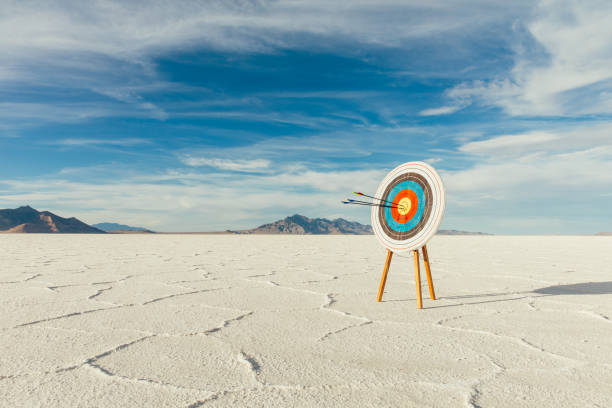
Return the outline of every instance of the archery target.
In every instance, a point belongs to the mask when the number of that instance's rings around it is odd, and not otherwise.
[[[376,193],[376,197],[380,198],[382,206],[372,207],[371,219],[374,233],[382,245],[393,252],[405,251],[419,249],[435,234],[441,222],[445,208],[445,193],[443,184],[440,177],[433,167],[423,162],[409,162],[401,165],[392,170],[382,181]]]

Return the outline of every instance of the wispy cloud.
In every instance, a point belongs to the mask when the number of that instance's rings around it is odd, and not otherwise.
[[[305,35],[346,37],[358,42],[389,45],[398,45],[407,38],[429,38],[437,34],[463,30],[526,13],[524,6],[516,2],[512,5],[456,1],[451,8],[444,2],[421,3],[390,0],[376,2],[356,1],[341,4],[319,0],[309,1],[300,0],[288,2],[258,2],[224,1],[187,2],[178,8],[169,3],[154,3],[139,1],[126,2],[114,1],[84,5],[68,1],[46,5],[15,1],[5,4],[0,33],[0,48],[14,55],[35,50],[66,52],[94,52],[120,58],[136,58],[178,45],[203,46],[240,51],[264,51],[276,48],[291,48],[315,45],[318,41]],[[436,18],[423,18],[433,14]]]
[[[612,146],[612,123],[604,122],[586,123],[573,124],[565,123],[552,129],[541,129],[520,133],[493,136],[482,140],[469,141],[459,146],[459,150],[466,153],[481,155],[485,157],[503,157],[541,153],[545,153],[581,151],[595,147]]]
[[[331,170],[350,164],[354,167],[373,167],[381,165],[393,168],[395,162],[383,156],[398,153],[398,143],[410,145],[413,149],[402,151],[402,157],[407,160],[423,159],[427,151],[441,142],[436,142],[436,134],[444,132],[424,127],[394,127],[364,126],[355,129],[320,132],[307,136],[288,136],[270,137],[250,143],[229,147],[201,147],[182,150],[177,153],[180,160],[184,162],[184,158],[215,158],[249,160],[265,159],[271,163],[271,167],[284,169],[288,165],[299,164],[325,166]],[[423,145],[428,142],[428,146]]]
[[[161,117],[157,113],[151,114],[150,112],[156,109],[153,107],[147,107],[142,104],[132,107],[119,106],[107,102],[100,101],[96,102],[45,103],[25,102],[0,102],[0,118],[4,121],[3,125],[10,126],[17,128],[25,128],[52,123],[81,123],[105,117]]]
[[[446,115],[451,114],[461,109],[461,106],[442,106],[442,107],[426,109],[419,112],[420,117],[421,116],[431,116]]]
[[[151,144],[151,140],[140,138],[119,138],[97,139],[73,138],[69,138],[50,142],[48,143],[51,144],[70,146],[107,145],[116,146],[133,146],[145,144]]]
[[[39,120],[45,122],[63,122],[65,123],[76,122],[99,117],[104,116],[108,114],[108,108],[97,104],[79,104],[75,103],[59,104],[47,104],[27,102],[0,102],[0,119],[7,121]]]
[[[511,115],[532,116],[577,116],[589,114],[612,114],[612,57],[609,40],[612,36],[612,3],[605,1],[588,2],[547,0],[541,2],[532,19],[527,25],[527,33],[521,36],[518,30],[515,46],[515,63],[509,74],[489,81],[478,80],[461,84],[449,92],[450,97],[462,100],[473,98],[486,104],[499,106]]]
[[[459,149],[464,152],[485,154],[492,153],[510,153],[516,150],[521,151],[546,143],[559,139],[558,135],[554,133],[542,131],[534,131],[525,134],[503,135],[479,141],[470,142],[462,145]]]
[[[181,158],[182,162],[189,166],[207,166],[222,170],[249,172],[259,172],[268,170],[270,165],[270,161],[262,159],[248,160],[232,160],[216,158],[207,158],[186,156]]]
[[[316,115],[310,116],[298,113],[287,113],[283,114],[269,111],[261,112],[254,111],[246,108],[241,110],[225,111],[210,111],[188,112],[178,113],[172,116],[186,118],[199,118],[226,119],[239,121],[252,122],[278,123],[283,124],[292,124],[310,128],[317,128],[338,126],[347,122],[340,118],[330,118]]]
[[[142,110],[150,112],[152,117],[161,120],[165,120],[169,117],[168,113],[158,106],[150,102],[145,101],[143,97],[135,92],[129,87],[116,87],[112,88],[93,88],[92,90],[102,95],[108,96],[118,101],[134,105]]]
[[[451,171],[442,171],[449,194],[449,218],[457,224],[461,223],[460,214],[471,214],[470,218],[492,226],[500,231],[519,232],[526,228],[519,220],[541,218],[528,230],[547,232],[573,232],[590,233],[601,227],[594,221],[599,217],[600,221],[606,219],[605,209],[612,207],[611,198],[600,195],[612,186],[612,124],[597,125],[583,124],[567,129],[552,129],[521,134],[496,136],[476,142],[466,142],[459,150],[473,155],[474,161],[469,167]],[[495,216],[506,219],[517,218],[515,227],[495,221]],[[561,214],[567,220],[557,225],[554,220],[562,220]],[[582,226],[576,222],[582,218],[586,223]]]

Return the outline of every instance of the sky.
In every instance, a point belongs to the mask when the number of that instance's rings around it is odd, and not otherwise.
[[[205,231],[250,228],[297,213],[311,217],[342,218],[369,223],[369,209],[340,203],[354,191],[374,192],[385,174],[399,164],[417,160],[431,163],[443,177],[448,198],[443,228],[506,234],[588,234],[612,229],[612,1],[600,1],[348,1],[301,0],[283,1],[62,1],[50,2],[4,0],[0,8],[0,209],[27,205],[67,217],[74,216],[88,223],[117,222],[163,231]]]

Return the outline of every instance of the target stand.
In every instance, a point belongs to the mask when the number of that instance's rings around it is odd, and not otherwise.
[[[435,234],[441,222],[445,208],[445,193],[442,181],[435,169],[425,162],[408,162],[397,167],[387,174],[379,186],[375,197],[383,204],[371,208],[371,217],[373,230],[378,240],[387,250],[387,256],[377,297],[377,301],[381,302],[393,253],[411,251],[414,257],[417,303],[419,309],[423,308],[421,289],[419,249],[422,253],[429,289],[431,300],[436,300],[426,244]]]
[[[417,308],[422,310],[423,306],[421,286],[420,267],[419,254],[418,249],[412,251],[414,258],[415,277]],[[435,292],[433,282],[426,244],[421,249],[427,278],[430,296],[431,300],[436,300]],[[387,256],[381,280],[377,297],[378,302],[382,301],[385,285],[393,254],[392,250],[387,250]]]

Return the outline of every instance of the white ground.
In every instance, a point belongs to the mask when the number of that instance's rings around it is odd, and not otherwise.
[[[386,253],[371,236],[326,236],[93,235],[0,235],[0,407],[144,406],[343,407],[360,406],[473,407],[612,407],[612,237],[435,237],[429,247],[438,301],[424,300],[425,310],[416,310],[412,259],[394,256],[383,303],[374,301]]]

